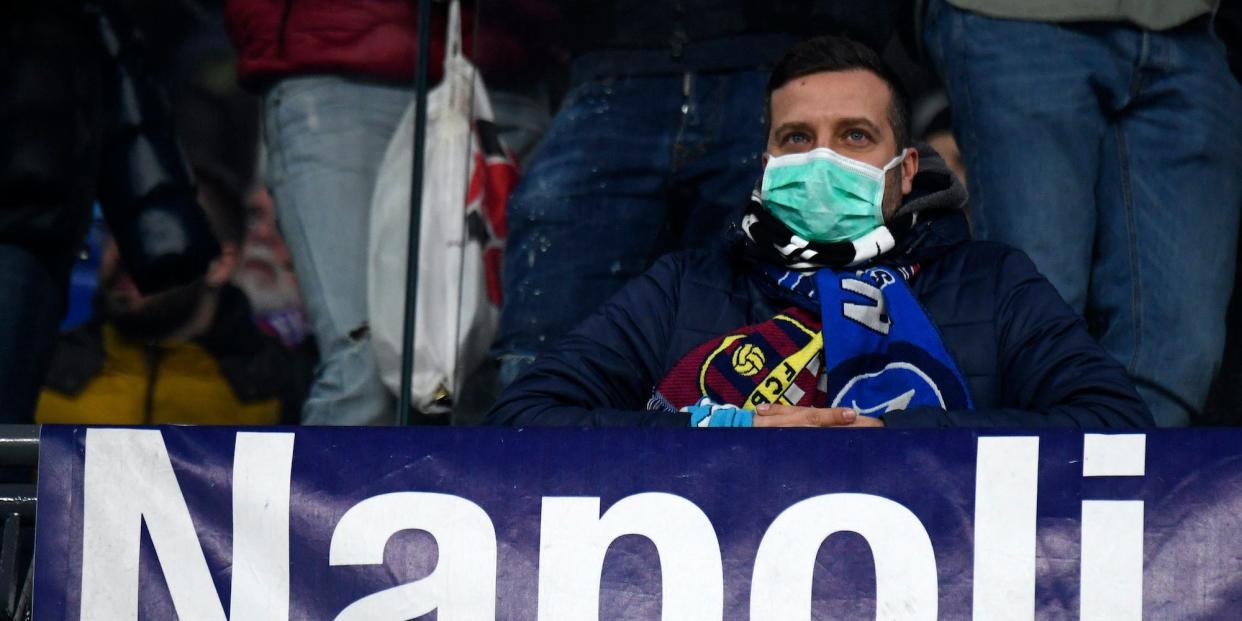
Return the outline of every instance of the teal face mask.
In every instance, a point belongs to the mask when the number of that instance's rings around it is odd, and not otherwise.
[[[880,168],[841,155],[827,148],[822,147],[803,153],[769,157],[764,172],[761,187],[761,198],[768,210],[801,238],[817,242],[843,242],[856,240],[884,224],[882,210],[886,173],[905,159],[905,151]]]

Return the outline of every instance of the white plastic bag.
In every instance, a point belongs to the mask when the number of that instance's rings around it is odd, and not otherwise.
[[[410,402],[422,412],[444,413],[456,402],[464,378],[485,360],[499,317],[499,270],[504,234],[504,203],[516,180],[516,167],[506,153],[495,154],[495,140],[487,148],[472,127],[489,126],[492,116],[490,101],[476,70],[462,54],[459,1],[453,0],[449,7],[443,81],[428,94],[426,145],[418,270],[414,364]],[[400,389],[400,376],[415,107],[413,102],[400,122],[386,150],[372,199],[368,269],[368,308],[372,342],[383,382],[395,395]]]

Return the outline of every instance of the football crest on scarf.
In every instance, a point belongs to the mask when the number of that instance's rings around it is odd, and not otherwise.
[[[905,343],[893,343],[883,356],[871,354],[859,356],[843,363],[830,371],[825,384],[838,389],[831,390],[829,405],[833,407],[850,407],[864,415],[879,416],[896,411],[927,407],[945,410],[968,407],[969,399],[953,371],[925,351]]]
[[[752,410],[761,403],[779,403],[806,406],[823,406],[827,400],[816,388],[821,367],[822,336],[818,319],[802,309],[791,307],[766,322],[743,327],[730,334],[709,341],[695,348],[678,362],[659,385],[649,404],[650,409],[677,410],[707,396],[715,403],[730,404]]]

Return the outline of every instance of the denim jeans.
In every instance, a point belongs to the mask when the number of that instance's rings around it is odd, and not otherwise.
[[[46,370],[54,348],[64,301],[64,283],[56,281],[41,261],[26,249],[12,244],[0,244],[0,300],[4,300],[4,312],[0,314],[0,423],[7,424],[31,423]]]
[[[504,305],[495,351],[500,361],[500,382],[505,385],[626,282],[644,271],[659,256],[675,249],[720,243],[727,229],[737,221],[760,171],[759,159],[765,143],[764,102],[767,71],[610,78],[584,81],[571,89],[508,204],[509,235],[504,267]]]
[[[337,425],[390,424],[396,420],[394,398],[381,381],[367,331],[367,265],[371,195],[380,162],[395,128],[411,99],[410,89],[333,77],[288,78],[274,85],[264,98],[264,128],[267,151],[267,183],[275,204],[278,224],[290,250],[306,308],[320,349],[321,363],[303,409],[302,423]]]
[[[1201,409],[1223,353],[1225,312],[1232,288],[1242,189],[1242,90],[1227,68],[1224,50],[1205,17],[1169,31],[1150,32],[1122,23],[1057,24],[988,18],[933,0],[929,4],[924,36],[930,55],[945,80],[952,106],[956,135],[967,165],[972,206],[980,236],[1023,248],[1074,309],[1085,313],[1102,343],[1126,368],[1161,426],[1185,425]]]

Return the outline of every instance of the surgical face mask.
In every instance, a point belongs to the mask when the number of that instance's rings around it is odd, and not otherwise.
[[[884,224],[882,209],[886,173],[906,159],[906,150],[880,168],[844,156],[822,146],[808,152],[770,157],[764,171],[761,187],[761,198],[768,210],[801,238],[817,242],[843,242],[856,240]]]

